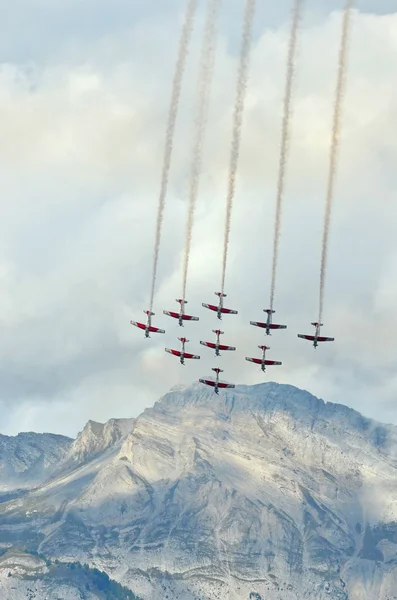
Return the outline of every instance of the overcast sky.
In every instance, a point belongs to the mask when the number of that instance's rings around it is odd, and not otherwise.
[[[354,13],[338,178],[330,239],[323,332],[337,340],[316,350],[295,335],[310,332],[310,322],[317,317],[320,252],[332,107],[343,0],[307,0],[300,41],[292,133],[275,304],[276,320],[289,326],[266,340],[248,321],[262,318],[269,299],[273,223],[290,1],[260,2],[256,22],[226,280],[227,304],[240,313],[223,319],[224,341],[237,346],[239,351],[216,360],[198,341],[210,338],[219,321],[200,304],[214,300],[220,282],[226,188],[236,70],[243,0],[224,0],[206,146],[188,282],[188,310],[201,319],[182,330],[191,340],[190,349],[201,354],[201,360],[183,367],[163,347],[178,347],[179,326],[161,312],[176,307],[175,298],[181,295],[181,267],[192,138],[196,80],[202,19],[198,19],[184,82],[163,231],[155,307],[157,325],[166,327],[167,335],[143,339],[143,333],[129,325],[129,319],[141,319],[149,298],[155,222],[168,103],[184,4],[183,0],[86,0],[17,0],[11,4],[2,0],[3,28],[0,43],[0,433],[11,434],[32,429],[75,435],[87,421],[136,416],[176,384],[189,383],[219,364],[226,380],[250,384],[272,379],[299,386],[328,401],[344,403],[380,420],[397,423],[397,235],[397,201],[395,167],[397,163],[397,100],[396,95],[397,19],[395,1],[362,0]],[[243,357],[260,355],[258,344],[271,340],[269,356],[284,363],[264,374]]]

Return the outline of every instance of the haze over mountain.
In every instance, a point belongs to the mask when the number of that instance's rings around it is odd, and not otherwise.
[[[56,470],[35,489],[14,491],[19,496],[0,504],[0,547],[35,550],[54,561],[80,561],[105,572],[145,600],[170,598],[212,600],[232,597],[273,600],[332,599],[355,600],[382,600],[395,598],[397,586],[397,427],[373,421],[344,406],[325,402],[292,386],[270,383],[239,387],[218,397],[200,384],[174,389],[135,420],[112,420],[104,425],[90,421],[74,441],[59,438],[58,450],[62,455]],[[14,460],[11,450],[1,455],[1,469]],[[8,448],[16,447],[12,437]]]

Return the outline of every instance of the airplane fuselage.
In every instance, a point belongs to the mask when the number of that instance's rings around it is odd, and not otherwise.
[[[268,315],[266,323],[266,330],[265,328],[266,335],[271,335],[270,333],[271,315],[269,312]]]
[[[313,344],[314,348],[317,348],[318,346],[318,338],[320,334],[320,327],[318,326],[316,326],[316,330],[315,332]]]

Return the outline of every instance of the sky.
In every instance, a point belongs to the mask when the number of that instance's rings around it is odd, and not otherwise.
[[[256,15],[226,280],[226,305],[240,312],[222,320],[223,342],[237,346],[237,352],[216,359],[198,341],[211,339],[220,322],[200,304],[213,301],[220,284],[224,220],[233,105],[244,0],[227,0],[222,12],[187,291],[188,310],[201,318],[181,331],[191,340],[186,348],[201,355],[201,360],[182,367],[163,347],[178,348],[179,325],[162,314],[163,309],[175,309],[182,285],[182,262],[194,125],[195,94],[205,1],[201,1],[183,86],[165,214],[154,308],[156,325],[166,328],[166,334],[148,339],[128,321],[141,319],[149,301],[155,224],[169,96],[185,2],[181,1],[69,0],[17,0],[11,5],[0,0],[5,18],[0,46],[0,433],[13,435],[21,431],[48,431],[74,436],[87,421],[136,416],[174,386],[193,382],[219,364],[227,381],[250,384],[271,380],[304,388],[327,401],[345,404],[381,421],[397,423],[397,320],[394,312],[397,301],[397,195],[395,173],[397,157],[397,99],[395,93],[395,59],[397,48],[397,14],[394,1],[361,0],[354,11],[337,183],[328,256],[323,332],[336,340],[317,349],[297,338],[296,333],[310,333],[310,322],[317,318],[320,257],[333,100],[343,0],[307,0],[300,34],[290,147],[275,300],[276,320],[289,326],[267,338],[248,321],[261,319],[269,301],[274,210],[290,12],[290,0],[261,2]],[[269,357],[284,363],[264,373],[243,358],[260,355],[259,343],[270,344]]]

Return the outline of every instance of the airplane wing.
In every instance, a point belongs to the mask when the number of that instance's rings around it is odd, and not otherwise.
[[[222,382],[218,383],[218,387],[223,389],[226,388],[235,388],[235,384],[221,383]]]
[[[200,382],[209,386],[214,387],[216,386],[216,383],[214,381],[210,380],[203,379],[199,379],[199,383]]]
[[[236,347],[234,347],[226,345],[219,345],[219,350],[225,351],[229,350],[232,351],[236,350]]]
[[[254,326],[260,327],[261,328],[265,328],[267,327],[266,323],[253,321],[250,321],[250,324]]]
[[[215,349],[216,345],[215,343],[210,342],[200,341],[200,344],[207,347],[214,349]]]
[[[184,314],[186,315],[182,315],[182,320],[195,321],[199,321],[199,317],[192,316],[188,315]]]
[[[217,311],[218,309],[218,307],[217,306],[205,303],[202,303],[202,306],[209,309],[213,311]]]
[[[142,323],[136,322],[131,320],[130,323],[130,324],[135,326],[141,329],[146,329],[146,325]]]
[[[311,341],[314,341],[315,338],[316,337],[311,335],[297,334],[297,338],[298,336],[299,338]]]
[[[266,360],[264,361],[266,365],[282,365],[282,363],[283,362],[270,360]]]
[[[261,364],[262,362],[262,360],[257,358],[246,357],[245,360],[250,361],[248,362],[252,362],[256,364]]]
[[[187,359],[200,359],[200,356],[188,353],[185,353],[184,356]]]
[[[148,329],[150,332],[155,333],[165,333],[165,330],[152,326],[151,325]]]
[[[221,308],[221,310],[220,312],[224,314],[238,314],[238,311],[230,309],[225,308]]]
[[[336,338],[326,337],[318,337],[317,340],[319,342],[334,341],[335,339]]]
[[[273,324],[269,324],[269,329],[285,329],[288,327],[285,325],[275,324],[271,323]]]
[[[181,352],[176,350],[165,348],[165,350],[166,352],[171,354],[172,355],[179,357],[181,356]]]
[[[164,314],[173,318],[179,318],[179,314],[177,313],[176,312],[163,310],[163,314]]]

